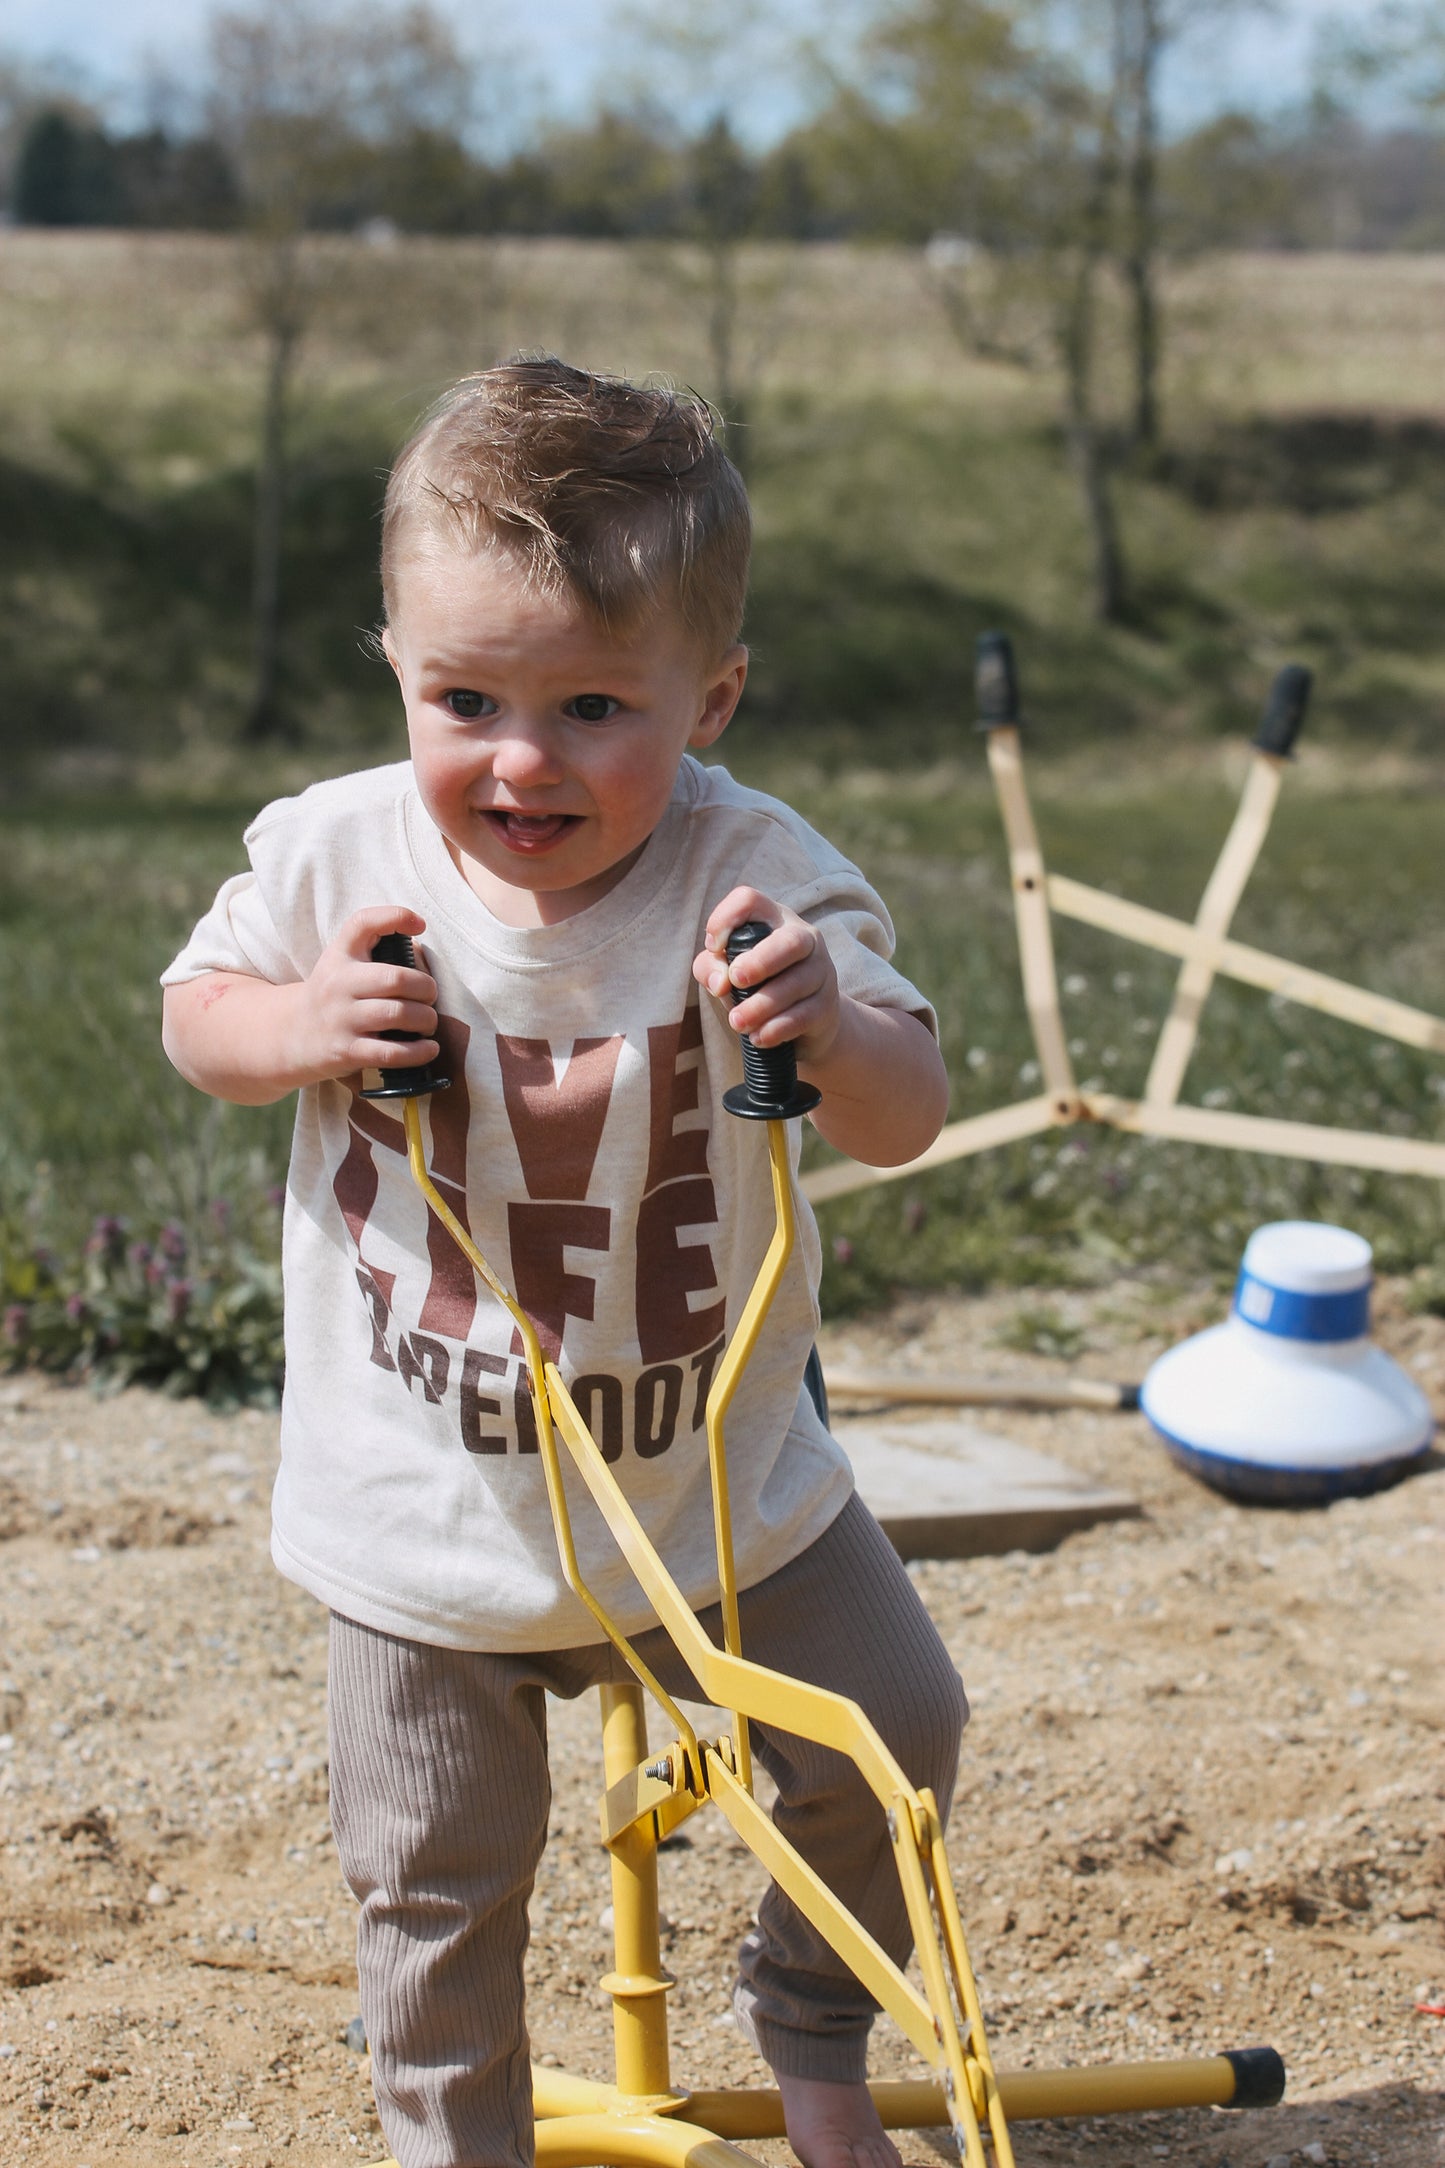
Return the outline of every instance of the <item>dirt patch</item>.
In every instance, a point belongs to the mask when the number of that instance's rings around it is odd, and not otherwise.
[[[1137,1416],[987,1412],[977,1419],[1139,1495],[1147,1516],[1075,1536],[1058,1551],[911,1568],[969,1685],[974,1710],[950,1844],[998,2059],[1004,2067],[1152,2057],[1272,2042],[1291,2072],[1286,2105],[1244,2117],[1204,2112],[1015,2130],[1020,2165],[1158,2158],[1189,2168],[1260,2168],[1283,2161],[1435,2168],[1445,2159],[1444,2021],[1416,2013],[1445,1992],[1445,1775],[1440,1754],[1444,1471],[1439,1464],[1380,1497],[1301,1514],[1231,1507],[1173,1471]],[[265,1551],[275,1420],[254,1414],[225,1418],[137,1391],[109,1401],[26,1381],[0,1391],[0,1841],[0,2120],[16,2162],[238,2168],[382,2157],[363,2059],[344,2039],[355,2008],[352,1905],[338,1874],[326,1813],[323,1611],[275,1575]],[[537,2054],[597,2076],[609,2074],[605,1869],[595,1838],[595,1711],[587,1704],[552,1709],[557,1811],[534,1911],[531,2012]],[[685,2083],[744,2084],[762,2075],[726,2015],[732,1951],[760,1893],[757,1871],[717,1818],[699,1814],[661,1858],[676,2073]],[[999,1351],[1019,1300],[912,1302],[824,1343],[835,1364],[1064,1374],[1067,1365]],[[1214,1312],[1207,1293],[1167,1299],[1134,1285],[1104,1296],[1060,1296],[1085,1373],[1136,1378],[1157,1348]],[[1379,1333],[1438,1398],[1445,1383],[1445,1321],[1412,1317],[1384,1290]],[[912,2070],[908,2048],[880,2026],[878,2074]],[[933,2141],[905,2136],[905,2159],[931,2165]]]

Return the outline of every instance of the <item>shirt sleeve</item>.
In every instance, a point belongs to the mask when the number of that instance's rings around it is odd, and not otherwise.
[[[233,876],[223,883],[209,911],[198,923],[185,946],[161,975],[162,986],[182,984],[215,971],[244,973],[275,983],[292,983],[304,976],[284,947],[253,871]]]
[[[816,927],[827,947],[835,967],[841,992],[867,1006],[898,1008],[918,1017],[937,1039],[939,1027],[934,1009],[921,992],[892,965],[895,931],[885,905],[860,872],[840,856],[809,878],[780,892],[777,899]]]

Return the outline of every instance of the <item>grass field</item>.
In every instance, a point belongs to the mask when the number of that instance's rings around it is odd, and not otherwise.
[[[1303,659],[1319,678],[1302,760],[1239,922],[1242,936],[1442,1012],[1439,736],[1445,701],[1444,425],[1445,260],[1309,258],[1199,262],[1173,279],[1166,453],[1122,469],[1118,488],[1136,600],[1129,624],[1102,630],[1087,615],[1085,537],[1055,428],[1052,386],[962,357],[912,256],[827,248],[760,252],[748,263],[749,465],[758,525],[750,692],[725,754],[743,778],[787,794],[868,868],[897,910],[903,965],[938,998],[959,1115],[1022,1093],[1028,1056],[996,816],[967,717],[973,636],[1000,623],[1019,641],[1046,849],[1059,868],[1188,916],[1230,817],[1237,747],[1279,663]],[[236,246],[227,240],[13,233],[0,237],[0,990],[7,1111],[0,1177],[12,1238],[73,1245],[95,1211],[200,1225],[218,1197],[264,1242],[290,1115],[208,1107],[169,1074],[156,1048],[156,974],[238,855],[240,830],[260,800],[315,775],[388,757],[397,745],[393,692],[362,638],[375,616],[375,518],[386,459],[428,396],[460,370],[517,347],[548,347],[604,367],[663,370],[708,389],[696,298],[666,259],[601,246],[425,244],[398,254],[319,250],[321,296],[298,391],[287,567],[287,682],[304,743],[261,763],[237,744],[247,673],[247,558],[261,350],[241,319]],[[828,1208],[829,1304],[858,1305],[900,1284],[1040,1284],[1144,1263],[1226,1272],[1251,1225],[1278,1212],[1342,1217],[1399,1267],[1445,1262],[1439,1187],[1071,1133]],[[1186,1089],[1258,1111],[1442,1134],[1439,1064],[1221,986]],[[1127,1093],[1140,1083],[1171,973],[1164,961],[1071,928],[1060,937],[1080,1074]]]
[[[206,1103],[170,1073],[157,1046],[158,973],[237,856],[246,805],[58,804],[8,814],[0,825],[0,1003],[8,1023],[5,1188],[39,1235],[73,1244],[97,1211],[203,1229],[213,1199],[227,1199],[234,1223],[266,1230],[262,1199],[283,1170],[290,1107],[244,1111]],[[1249,1229],[1273,1216],[1337,1217],[1369,1234],[1392,1269],[1445,1263],[1440,1185],[1068,1131],[824,1208],[830,1307],[858,1307],[901,1285],[1062,1284],[1150,1264],[1178,1274],[1232,1270]],[[936,998],[959,1116],[1036,1090],[1019,990],[1003,855],[991,797],[962,767],[885,784],[875,774],[769,773],[755,757],[742,772],[777,781],[876,878],[897,915],[902,965]],[[1445,952],[1434,931],[1442,898],[1438,801],[1383,787],[1363,794],[1303,790],[1286,800],[1237,925],[1242,937],[1445,1014]],[[1212,997],[1185,1096],[1308,1120],[1445,1136],[1445,1074],[1427,1059],[1346,1026],[1221,983]],[[1045,848],[1057,868],[1190,916],[1233,806],[1218,760],[1193,778],[1089,790],[1066,769],[1043,770],[1039,797]],[[1127,1094],[1139,1089],[1173,974],[1167,961],[1079,927],[1059,928],[1060,964],[1080,1081]]]
[[[1235,728],[1284,659],[1318,668],[1317,737],[1429,754],[1445,701],[1445,666],[1434,633],[1445,611],[1445,571],[1436,542],[1445,460],[1437,394],[1445,364],[1445,259],[1234,258],[1191,265],[1172,284],[1165,453],[1121,470],[1118,493],[1134,591],[1131,622],[1103,630],[1089,619],[1086,537],[1057,433],[1052,382],[967,359],[952,340],[916,255],[837,248],[760,250],[748,260],[741,334],[751,413],[745,441],[759,531],[749,635],[756,662],[743,734],[766,746],[785,730],[817,765],[933,760],[952,745],[976,632],[1004,623],[1024,645],[1030,698],[1056,739],[1159,735],[1174,743]],[[249,508],[263,356],[243,317],[238,245],[224,238],[8,233],[0,244],[0,665],[8,754],[0,790],[35,770],[205,795],[246,773],[233,754],[247,689]],[[428,243],[391,253],[330,244],[317,251],[318,303],[298,385],[286,576],[286,682],[312,765],[346,766],[390,729],[391,690],[361,636],[375,618],[376,512],[387,459],[428,397],[460,371],[517,348],[549,347],[598,366],[662,370],[709,390],[698,297],[667,257],[602,245]],[[1118,336],[1106,354],[1105,400],[1122,412]]]

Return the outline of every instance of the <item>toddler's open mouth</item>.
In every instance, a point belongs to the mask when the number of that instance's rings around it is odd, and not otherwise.
[[[544,849],[556,843],[576,826],[579,817],[571,814],[530,814],[503,808],[487,810],[485,817],[507,847],[515,851],[528,852]]]

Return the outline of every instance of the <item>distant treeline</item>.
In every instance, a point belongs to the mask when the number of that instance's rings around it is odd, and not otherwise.
[[[531,146],[490,164],[455,134],[414,126],[386,140],[356,140],[306,214],[314,231],[353,231],[379,221],[405,231],[445,234],[563,235],[612,239],[679,239],[726,229],[735,239],[923,241],[954,224],[957,209],[923,184],[901,192],[891,168],[874,166],[837,113],[816,118],[762,152],[745,147],[722,116],[692,136],[647,113],[604,110],[584,125],[552,129]],[[1371,130],[1335,112],[1286,123],[1229,113],[1161,149],[1159,174],[1162,223],[1177,246],[1367,249],[1445,247],[1445,143],[1425,129]],[[230,230],[246,222],[246,192],[223,143],[204,133],[117,130],[82,110],[55,103],[32,111],[20,132],[4,207],[12,222],[29,226]]]

